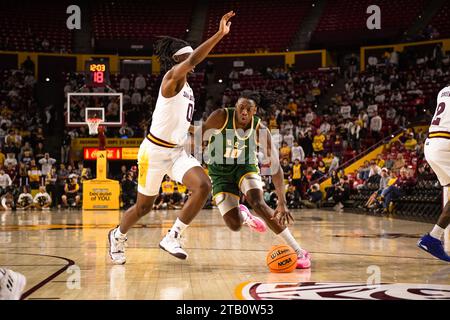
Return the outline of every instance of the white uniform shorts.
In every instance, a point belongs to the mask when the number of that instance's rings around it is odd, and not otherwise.
[[[163,177],[167,174],[171,179],[181,183],[186,172],[192,168],[197,166],[201,167],[200,163],[192,155],[188,155],[183,147],[168,148],[156,145],[151,142],[146,138],[143,141],[140,146],[138,154],[138,165],[139,169],[138,186],[138,192],[147,196],[153,196],[158,194]]]
[[[437,176],[441,185],[444,187],[450,185],[450,139],[442,138],[428,138],[425,142],[424,151],[425,157],[430,166]]]

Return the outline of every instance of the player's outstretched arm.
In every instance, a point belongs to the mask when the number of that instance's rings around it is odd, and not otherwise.
[[[225,123],[226,119],[226,109],[218,109],[213,112],[202,124],[201,126],[195,126],[191,125],[189,129],[190,133],[195,135],[199,134],[202,135],[202,140],[208,140],[214,131],[219,129],[223,127]]]
[[[170,79],[177,80],[184,78],[188,72],[190,72],[194,67],[205,59],[209,53],[217,44],[223,37],[229,33],[230,29],[231,22],[229,20],[236,14],[232,11],[230,11],[221,18],[219,29],[214,35],[204,42],[198,47],[190,54],[189,58],[178,64],[173,67],[168,73],[166,77]]]
[[[285,195],[284,174],[283,170],[280,164],[279,157],[278,149],[274,144],[269,129],[263,125],[260,125],[258,132],[258,140],[264,155],[264,159],[270,159],[271,167],[270,166],[271,171],[272,179],[278,199],[278,203],[274,215],[272,219],[276,220],[283,226],[288,224],[294,221],[292,216],[287,207],[287,203]]]

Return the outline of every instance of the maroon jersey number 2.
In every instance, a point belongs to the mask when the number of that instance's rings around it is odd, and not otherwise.
[[[436,125],[436,126],[440,124],[441,117],[437,117],[444,112],[445,108],[445,104],[446,103],[442,102],[438,105],[438,107],[436,111],[435,117],[431,123],[432,125]]]

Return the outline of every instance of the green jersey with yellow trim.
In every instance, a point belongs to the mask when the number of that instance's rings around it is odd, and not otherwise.
[[[235,108],[226,108],[226,120],[222,128],[218,130],[211,136],[208,147],[208,157],[207,161],[209,173],[215,175],[221,175],[230,173],[236,165],[252,166],[257,169],[258,162],[257,153],[257,143],[256,132],[260,124],[261,119],[257,116],[253,116],[251,124],[248,130],[237,129],[235,122]]]

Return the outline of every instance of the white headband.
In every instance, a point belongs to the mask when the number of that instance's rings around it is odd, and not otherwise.
[[[187,53],[191,53],[193,52],[193,48],[190,46],[186,46],[180,49],[176,52],[173,55],[173,56],[180,55]]]

